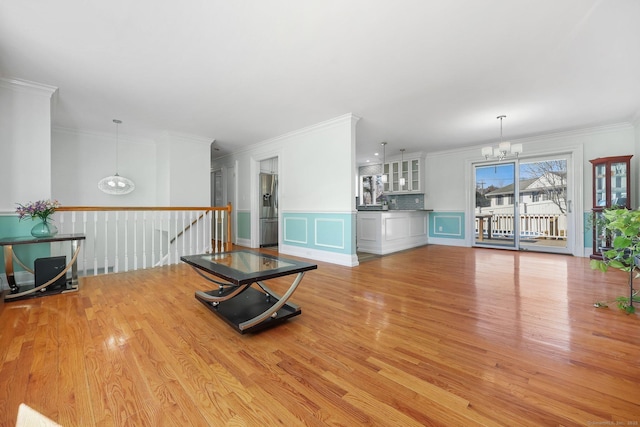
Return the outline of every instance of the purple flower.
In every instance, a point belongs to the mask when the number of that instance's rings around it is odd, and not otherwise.
[[[30,216],[31,219],[40,218],[43,222],[47,222],[50,215],[52,215],[59,206],[60,208],[60,203],[56,200],[52,200],[40,200],[36,202],[29,202],[28,204],[24,205],[17,203],[18,207],[16,210],[20,221]]]

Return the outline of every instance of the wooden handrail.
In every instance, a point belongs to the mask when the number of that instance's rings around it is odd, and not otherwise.
[[[221,207],[214,207],[210,206],[204,207],[195,207],[191,206],[185,207],[154,207],[140,206],[136,207],[126,206],[63,206],[56,208],[56,211],[64,212],[65,211],[172,211],[195,210],[213,211],[214,210],[224,210],[231,212],[232,206],[230,202],[227,206]]]

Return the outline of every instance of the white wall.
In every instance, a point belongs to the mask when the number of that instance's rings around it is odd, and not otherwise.
[[[210,175],[211,156],[210,151],[211,139],[171,133],[169,137],[169,157],[168,161],[169,189],[169,206],[211,206],[210,196],[211,192]]]
[[[350,115],[340,117],[333,121],[321,123],[299,133],[283,137],[273,143],[282,143],[283,150],[282,163],[283,167],[281,180],[284,180],[281,196],[281,201],[286,204],[285,210],[290,211],[337,212],[349,212],[355,209],[355,191],[351,183],[356,170],[355,161],[355,140],[352,136],[352,120],[358,120]]]
[[[14,212],[17,203],[25,203],[52,197],[51,180],[51,103],[57,89],[53,87],[20,80],[12,80],[0,78],[0,211]]]
[[[54,128],[52,142],[52,195],[64,205],[73,206],[83,205],[114,206],[209,206],[209,173],[210,163],[209,145],[210,141],[182,135],[166,134],[155,140],[130,137],[120,131],[118,141],[118,163],[116,167],[115,128],[113,133],[101,133],[78,130]],[[117,173],[134,181],[136,188],[133,192],[125,195],[108,195],[96,188],[99,179]]]
[[[521,140],[512,140],[513,143],[523,143],[524,149],[523,158],[551,152],[560,152],[578,146],[582,147],[584,152],[582,181],[583,193],[583,210],[590,210],[592,206],[592,167],[588,160],[600,157],[634,154],[631,174],[632,190],[632,207],[638,207],[638,157],[635,140],[635,128],[629,124],[617,125],[543,136]],[[471,178],[472,171],[467,168],[468,162],[480,162],[484,160],[481,154],[481,146],[467,149],[427,154],[425,161],[426,185],[426,207],[441,211],[461,211],[465,209],[468,197],[473,197],[473,193],[469,193],[468,183]]]
[[[349,113],[331,120],[253,145],[248,148],[216,160],[212,166],[212,170],[224,168],[232,172],[235,166],[238,199],[234,211],[253,211],[252,218],[252,239],[257,238],[258,178],[261,160],[278,157],[280,212],[313,212],[350,213],[355,211],[355,190],[352,184],[356,172],[355,157],[355,129],[358,118]]]
[[[118,163],[116,167],[116,138],[114,125],[114,133],[101,133],[70,129],[54,128],[52,135],[52,167],[53,171],[52,190],[53,196],[59,200],[62,205],[73,206],[154,206],[156,202],[155,192],[156,148],[154,141],[128,138],[120,132],[118,139]],[[117,173],[132,180],[137,187],[133,192],[125,195],[108,195],[97,189],[98,180]]]
[[[357,117],[349,114],[295,132],[255,144],[248,148],[216,160],[212,166],[213,170],[224,168],[233,169],[236,162],[238,163],[238,209],[247,210],[251,208],[253,186],[257,186],[260,160],[278,157],[278,165],[281,209],[293,211],[334,212],[354,211],[355,190],[351,184],[355,171],[355,139],[352,135],[352,121],[357,121]],[[256,163],[255,170],[251,171],[252,162]]]

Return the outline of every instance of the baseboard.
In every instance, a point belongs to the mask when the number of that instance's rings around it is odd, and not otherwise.
[[[461,247],[469,247],[465,239],[457,239],[439,238],[429,237],[428,242],[431,245],[456,246]]]
[[[278,252],[281,254],[291,255],[329,263],[352,267],[359,265],[357,254],[344,254],[317,250],[303,247],[288,245],[279,245]]]

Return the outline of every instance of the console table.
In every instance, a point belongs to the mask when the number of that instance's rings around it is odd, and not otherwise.
[[[50,237],[38,238],[30,237],[14,237],[0,238],[0,244],[4,249],[4,261],[5,271],[10,289],[10,293],[5,296],[5,300],[9,301],[15,299],[30,296],[40,296],[36,292],[43,290],[54,283],[64,275],[71,269],[71,281],[66,283],[66,288],[60,291],[65,292],[76,291],[78,288],[77,259],[80,249],[80,241],[86,238],[84,234],[63,234]],[[12,248],[17,245],[24,245],[57,242],[64,242],[68,241],[71,242],[71,259],[64,269],[55,277],[45,283],[35,287],[22,291],[16,283],[14,275],[14,261],[18,263],[21,267],[33,275],[34,271],[17,258]]]
[[[288,301],[300,283],[306,271],[317,269],[317,265],[252,251],[240,251],[184,256],[180,259],[189,265],[203,278],[218,285],[217,289],[205,292],[196,290],[195,297],[209,309],[241,333],[257,331],[272,326],[301,313],[300,307]],[[285,293],[281,297],[267,286],[263,281],[293,274],[295,278]],[[211,276],[224,279],[220,282]],[[251,287],[254,283],[258,285],[258,289]]]

